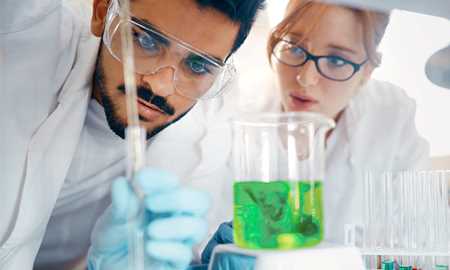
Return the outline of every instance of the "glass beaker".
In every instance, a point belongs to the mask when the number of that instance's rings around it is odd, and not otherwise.
[[[323,238],[323,226],[322,192],[324,173],[325,151],[324,147],[326,132],[335,126],[334,121],[319,114],[300,112],[281,113],[245,114],[233,119],[233,159],[234,182],[233,186],[234,194],[234,240],[237,246],[245,248],[258,249],[270,248],[275,249],[287,249],[317,245]]]

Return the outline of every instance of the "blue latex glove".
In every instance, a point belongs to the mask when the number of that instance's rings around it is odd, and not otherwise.
[[[143,203],[146,210],[141,223],[146,236],[145,245],[146,269],[150,269],[151,262],[157,263],[158,267],[151,266],[151,269],[186,269],[192,258],[192,246],[202,240],[207,232],[207,223],[204,217],[209,207],[209,197],[204,193],[192,189],[179,187],[175,176],[165,171],[147,168],[140,171],[136,176],[135,182],[141,189],[145,196]],[[129,229],[128,218],[137,214],[140,203],[126,178],[119,178],[112,183],[112,205],[99,219],[92,234],[92,245],[89,252],[88,265],[88,270],[133,270],[128,268],[128,235]]]
[[[228,222],[226,222],[221,224],[218,229],[214,234],[207,244],[201,255],[201,259],[202,263],[208,264],[211,260],[211,256],[215,247],[216,246],[220,244],[230,244],[234,242],[233,239],[233,228],[232,221]]]
[[[221,252],[216,254],[213,263],[212,261],[211,269],[214,270],[254,270],[255,262],[255,257],[241,254],[229,253]]]
[[[233,270],[237,269],[242,270],[250,270],[254,268],[255,261],[255,257],[240,254],[228,253],[222,253],[222,252],[217,255],[211,267],[212,270]],[[229,244],[233,243],[233,226],[232,222],[226,222],[221,224],[218,229],[215,233],[212,238],[208,243],[202,253],[201,257],[202,263],[210,264],[211,257],[214,249],[217,245],[222,244]]]
[[[198,265],[193,265],[189,266],[187,270],[208,270],[208,264],[196,264]]]

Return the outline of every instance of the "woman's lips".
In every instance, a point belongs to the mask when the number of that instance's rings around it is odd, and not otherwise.
[[[291,94],[289,95],[291,102],[292,110],[297,111],[311,111],[319,102],[313,98],[308,96],[302,95]]]
[[[159,117],[165,115],[165,113],[161,110],[155,106],[144,101],[140,99],[138,99],[138,112],[141,117],[148,121],[153,121],[157,119]]]

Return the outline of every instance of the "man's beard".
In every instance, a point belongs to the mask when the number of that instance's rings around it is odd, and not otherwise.
[[[101,53],[99,53],[94,73],[94,87],[99,93],[105,113],[108,124],[110,128],[115,134],[125,140],[125,134],[126,124],[121,121],[116,112],[117,111],[113,102],[110,96],[108,96],[105,85],[105,79],[103,69],[101,65]],[[175,115],[175,109],[169,104],[165,98],[154,94],[150,88],[143,86],[137,86],[137,93],[138,97],[147,102],[151,103],[167,115]],[[147,130],[146,137],[147,140],[151,138],[158,133],[170,125],[176,122],[187,114],[192,108],[191,106],[188,110],[173,120],[169,122],[156,127],[151,130]],[[120,84],[117,88],[118,91],[125,93],[125,86]]]

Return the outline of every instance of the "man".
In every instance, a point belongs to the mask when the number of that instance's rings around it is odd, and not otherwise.
[[[5,128],[2,134],[0,164],[3,176],[1,182],[0,269],[30,269],[42,240],[49,218],[53,216],[43,247],[41,265],[49,265],[53,259],[60,265],[85,254],[91,229],[98,216],[108,205],[109,182],[123,173],[125,165],[122,138],[126,124],[122,69],[116,25],[120,22],[111,9],[112,3],[105,0],[94,1],[91,30],[98,37],[104,37],[101,43],[89,33],[83,1],[9,1],[2,7],[0,31],[1,60],[2,114],[1,122]],[[183,199],[195,197],[198,205],[202,193],[177,187],[174,178],[189,182],[190,186],[219,191],[222,184],[214,184],[213,174],[222,171],[226,153],[221,153],[220,142],[214,141],[214,133],[222,134],[221,126],[211,133],[206,130],[206,124],[215,123],[212,116],[221,102],[197,102],[201,98],[214,96],[222,91],[232,70],[226,63],[230,56],[244,41],[263,0],[220,1],[182,0],[163,1],[153,0],[133,0],[130,5],[133,18],[135,45],[142,49],[135,59],[141,124],[145,126],[149,140],[148,157],[150,164],[181,168],[175,171],[176,177],[154,170],[143,172],[145,182],[157,183],[152,191],[164,189],[168,195],[185,194]],[[103,217],[117,218],[116,214],[128,208],[122,206],[133,200],[126,182],[119,180],[113,190],[113,209]],[[202,223],[203,209],[185,209],[192,222]],[[101,242],[103,229],[116,228],[117,223],[102,222],[98,227],[101,232],[93,240]],[[206,150],[215,142],[219,144],[213,160],[207,160]],[[219,219],[218,202],[214,202],[208,220]],[[194,225],[185,234],[195,243],[200,234],[195,233]],[[93,256],[108,257],[105,253],[99,254],[99,246],[94,243]],[[184,266],[187,256],[181,256],[178,266]],[[53,251],[49,259],[47,251]],[[206,119],[210,123],[200,123]]]

